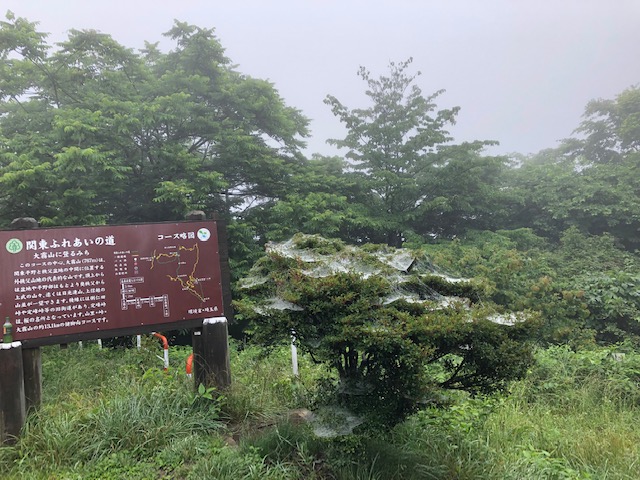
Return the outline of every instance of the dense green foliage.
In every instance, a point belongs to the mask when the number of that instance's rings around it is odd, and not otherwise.
[[[537,362],[526,379],[514,383],[507,394],[472,398],[463,395],[449,396],[445,405],[425,408],[392,428],[381,430],[363,424],[351,434],[328,438],[315,436],[315,423],[295,425],[285,420],[292,408],[313,407],[317,392],[312,385],[323,372],[306,356],[300,356],[300,378],[291,376],[289,350],[279,348],[266,360],[257,348],[231,348],[234,382],[232,389],[213,401],[190,392],[183,368],[186,349],[172,348],[170,372],[162,372],[155,341],[148,340],[141,350],[98,350],[94,344],[64,349],[49,346],[43,350],[44,404],[31,418],[18,444],[0,449],[0,476],[5,479],[180,479],[375,479],[396,478],[419,479],[595,479],[633,480],[640,475],[638,464],[640,356],[628,347],[591,349],[576,352],[562,346],[536,351]]]
[[[337,146],[348,149],[346,156],[353,168],[360,174],[356,177],[366,190],[368,214],[381,222],[377,230],[364,230],[359,241],[385,242],[392,246],[401,246],[404,238],[411,233],[453,235],[473,226],[477,228],[493,225],[488,218],[490,210],[498,210],[501,200],[496,181],[506,162],[505,158],[484,157],[480,155],[482,148],[493,142],[479,142],[451,145],[451,138],[445,128],[454,123],[459,107],[437,111],[435,101],[442,91],[425,98],[414,80],[420,73],[412,75],[407,71],[413,59],[398,64],[390,63],[390,74],[376,79],[363,67],[358,74],[367,84],[366,93],[372,104],[369,108],[348,109],[336,97],[328,96],[326,102],[349,132],[343,140],[329,140]],[[463,218],[468,225],[460,224]]]
[[[306,135],[307,120],[296,110],[285,105],[271,84],[237,73],[212,31],[179,22],[166,34],[177,46],[168,53],[161,53],[153,43],[137,54],[114,41],[109,35],[89,30],[71,30],[68,39],[52,48],[33,23],[10,15],[0,26],[0,214],[3,224],[18,216],[31,215],[47,225],[69,225],[182,219],[187,211],[195,208],[224,213],[250,199],[277,196],[289,164],[296,161],[301,137]]]
[[[448,281],[431,271],[431,265],[421,266],[406,251],[372,244],[359,248],[350,247],[339,241],[315,236],[296,235],[290,242],[270,246],[267,255],[256,264],[243,283],[243,299],[236,301],[239,317],[253,322],[250,339],[266,347],[290,342],[293,334],[297,343],[317,361],[331,367],[338,373],[340,401],[350,407],[375,413],[386,422],[396,422],[435,395],[434,388],[461,389],[474,393],[485,393],[504,388],[508,381],[522,377],[531,361],[530,347],[526,343],[535,322],[522,320],[510,325],[500,325],[491,320],[497,313],[486,306],[467,306],[462,296],[449,296],[451,292],[480,300],[471,282]]]
[[[523,161],[521,165],[511,171],[512,179],[510,183],[516,191],[519,201],[512,219],[514,225],[533,227],[537,232],[556,240],[559,234],[571,226],[577,227],[580,231],[594,235],[611,234],[628,249],[632,251],[640,246],[638,233],[640,229],[640,182],[636,173],[640,167],[640,87],[631,87],[620,94],[613,100],[591,101],[586,107],[584,119],[576,131],[581,137],[565,140],[559,148],[546,150]]]
[[[512,310],[534,310],[541,313],[543,323],[537,332],[538,339],[545,342],[570,342],[577,345],[598,341],[615,342],[626,338],[638,342],[638,302],[640,297],[637,273],[640,268],[640,257],[618,247],[610,235],[595,236],[585,235],[573,227],[562,233],[559,245],[552,248],[545,238],[537,236],[529,229],[471,233],[462,239],[422,247],[436,265],[457,275],[464,274],[472,276],[484,287],[486,295],[494,302]]]
[[[68,39],[53,47],[30,21],[9,15],[0,25],[0,222],[6,225],[13,217],[30,215],[49,225],[66,225],[178,219],[193,208],[217,211],[239,225],[231,229],[234,239],[234,261],[255,260],[256,241],[284,240],[299,231],[340,238],[351,243],[373,242],[399,246],[405,241],[425,241],[462,235],[471,230],[529,228],[556,243],[563,231],[572,226],[590,235],[610,234],[630,251],[638,247],[638,185],[640,90],[632,86],[613,99],[589,102],[575,138],[527,158],[512,159],[482,155],[487,141],[454,144],[446,128],[455,122],[459,107],[439,110],[436,103],[441,91],[425,97],[416,82],[421,72],[411,73],[412,60],[390,64],[389,73],[376,78],[365,67],[360,69],[370,106],[350,109],[331,94],[325,101],[347,129],[346,137],[330,141],[346,151],[345,158],[316,156],[306,160],[299,150],[307,133],[307,120],[295,109],[285,105],[272,84],[236,72],[213,31],[178,22],[166,35],[175,42],[175,49],[163,54],[154,43],[136,54],[100,32],[71,30]]]
[[[35,216],[44,226],[181,219],[192,208],[216,211],[230,221],[232,260],[237,268],[248,269],[265,241],[281,241],[299,232],[340,238],[350,243],[387,243],[391,246],[464,236],[468,231],[528,228],[555,243],[571,225],[592,236],[608,233],[630,251],[638,247],[638,142],[639,88],[631,87],[612,100],[591,101],[574,138],[531,157],[514,159],[483,155],[483,148],[494,142],[482,141],[456,144],[446,129],[455,122],[459,107],[439,109],[436,103],[441,91],[425,97],[417,83],[420,73],[411,72],[412,60],[390,64],[388,74],[376,77],[364,67],[359,70],[370,105],[351,109],[331,94],[325,101],[348,131],[345,138],[330,141],[346,151],[345,158],[314,156],[308,160],[300,152],[308,121],[294,108],[285,105],[272,84],[237,72],[212,30],[177,22],[167,34],[176,47],[166,54],[152,44],[136,54],[100,32],[71,30],[66,41],[51,46],[33,23],[10,14],[0,26],[0,224],[7,225],[15,216]]]

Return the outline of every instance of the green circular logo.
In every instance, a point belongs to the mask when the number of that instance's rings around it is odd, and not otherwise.
[[[23,244],[21,240],[14,238],[11,239],[6,242],[6,249],[9,253],[14,254],[21,252],[23,248]]]
[[[206,241],[210,238],[211,234],[209,230],[206,228],[200,228],[197,233],[198,238],[202,241]]]

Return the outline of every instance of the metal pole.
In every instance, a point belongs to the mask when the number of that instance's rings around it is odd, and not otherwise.
[[[298,363],[297,348],[295,342],[296,342],[295,333],[295,331],[292,335],[291,340],[291,347],[292,367],[293,375],[296,377],[300,376],[299,375]]]

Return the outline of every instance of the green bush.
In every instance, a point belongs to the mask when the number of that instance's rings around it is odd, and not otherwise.
[[[509,380],[522,377],[531,359],[527,336],[533,324],[527,317],[520,317],[516,325],[502,325],[491,320],[496,311],[450,295],[469,295],[472,301],[480,298],[477,287],[467,282],[448,280],[430,271],[430,267],[418,267],[413,252],[382,246],[353,247],[317,236],[296,235],[291,241],[270,246],[265,257],[257,263],[245,282],[244,296],[235,302],[239,317],[253,322],[250,339],[266,348],[289,343],[293,334],[301,350],[332,369],[338,377],[335,393],[336,402],[363,414],[374,416],[377,422],[396,423],[416,409],[433,388],[465,389],[471,392],[486,392],[505,388]],[[431,377],[427,365],[438,363],[444,378]]]

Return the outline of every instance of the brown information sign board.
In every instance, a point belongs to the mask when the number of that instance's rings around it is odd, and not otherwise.
[[[135,327],[156,328],[166,324],[224,315],[216,221],[197,221],[191,222],[41,229],[0,232],[0,320],[8,316],[13,324],[14,340],[52,339],[92,333],[104,331],[107,338],[113,330],[130,330]]]

